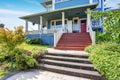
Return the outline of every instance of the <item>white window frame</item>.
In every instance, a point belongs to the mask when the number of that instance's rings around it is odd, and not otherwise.
[[[71,1],[69,0],[61,0],[57,2],[55,0],[55,3],[59,3],[67,1]]]
[[[54,28],[52,28],[53,30],[56,26],[56,22],[58,21],[62,21],[62,19],[58,19],[54,20],[51,20],[50,22],[50,26],[53,26],[52,23],[53,22],[54,22]],[[67,24],[68,20],[66,17],[65,21],[66,19],[66,24],[64,25],[69,25]]]

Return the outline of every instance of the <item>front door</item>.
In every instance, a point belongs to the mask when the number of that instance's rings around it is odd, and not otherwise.
[[[81,32],[86,32],[86,20],[81,20]]]

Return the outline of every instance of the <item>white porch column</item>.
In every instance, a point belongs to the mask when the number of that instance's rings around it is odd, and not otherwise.
[[[40,34],[40,24],[38,24],[38,31]]]
[[[55,0],[52,0],[52,7],[54,11],[55,9]]]
[[[65,14],[66,13],[62,12],[62,26],[63,32],[65,29]]]
[[[28,20],[24,21],[26,22],[25,27],[25,32],[28,32]]]
[[[89,26],[91,26],[91,21],[90,14],[87,13],[87,32],[89,32]],[[87,8],[87,12],[91,11],[90,10],[90,8]]]
[[[40,16],[40,28],[39,29],[41,34],[42,32],[42,27],[43,23],[42,25],[43,20],[42,22],[42,16]]]

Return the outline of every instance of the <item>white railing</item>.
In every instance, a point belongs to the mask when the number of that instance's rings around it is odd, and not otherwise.
[[[92,41],[92,45],[96,44],[95,43],[95,31],[92,30],[91,22],[90,15],[91,14],[87,14],[87,22],[88,32],[90,33],[90,37]]]
[[[88,26],[90,35],[92,41],[92,45],[96,44],[95,43],[95,31],[92,30],[92,26],[90,24],[89,27]]]
[[[56,47],[56,45],[61,37],[63,33],[63,29],[61,27],[60,29],[55,31],[54,34],[54,47]]]
[[[48,29],[40,31],[38,30],[29,31],[26,33],[31,34],[41,34],[39,33],[44,34],[48,34],[53,33],[58,29]]]
[[[37,30],[31,30],[33,31],[28,31],[27,34],[39,34],[39,31]]]

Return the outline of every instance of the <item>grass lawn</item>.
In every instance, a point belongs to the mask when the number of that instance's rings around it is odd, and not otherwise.
[[[44,50],[51,47],[52,46],[45,45],[41,45],[29,44],[24,43],[18,46],[18,48],[20,48],[31,51],[35,49],[43,49]]]

